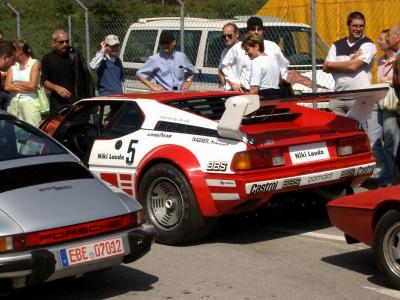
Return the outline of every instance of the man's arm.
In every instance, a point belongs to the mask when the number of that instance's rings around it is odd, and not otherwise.
[[[153,76],[154,69],[157,67],[155,63],[151,57],[150,57],[142,67],[136,72],[136,76],[138,80],[142,82],[145,85],[151,90],[156,91],[163,91],[164,89],[161,85],[155,84],[153,83],[151,79]]]
[[[136,74],[137,79],[143,83],[145,85],[151,90],[156,91],[163,91],[164,89],[161,85],[153,84],[151,80],[142,76],[138,74]]]
[[[227,53],[221,63],[221,72],[225,75],[225,79],[231,86],[233,90],[241,92],[243,91],[240,84],[240,80],[241,79],[236,76],[234,68],[237,67],[238,62],[237,59],[238,54],[234,45],[233,47],[229,49]]]
[[[323,69],[324,71],[329,73],[333,71],[340,72],[349,73],[354,72],[358,70],[363,67],[366,63],[357,58],[356,58],[349,61],[337,62],[324,61]]]
[[[106,48],[105,42],[103,40],[100,45],[101,45],[101,49],[97,52],[95,56],[91,61],[89,65],[92,70],[97,70],[100,66],[100,65],[103,60],[105,56]]]

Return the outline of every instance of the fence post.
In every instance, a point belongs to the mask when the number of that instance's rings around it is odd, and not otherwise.
[[[89,66],[90,60],[90,42],[89,29],[88,10],[83,4],[80,0],[75,0],[81,7],[84,11],[85,19],[85,26],[86,44],[86,57],[87,63]]]
[[[68,32],[69,44],[71,47],[72,43],[72,22],[71,17],[72,16],[68,15]]]
[[[5,4],[16,16],[16,26],[17,36],[19,39],[21,35],[20,32],[20,13],[14,8],[12,4],[7,1],[6,0]]]
[[[180,30],[181,32],[181,52],[184,53],[184,2],[181,0],[176,0],[181,6],[180,12],[181,26]]]
[[[311,49],[312,69],[312,92],[315,93],[317,92],[317,85],[316,66],[316,32],[315,28],[316,24],[315,19],[315,0],[311,0]]]

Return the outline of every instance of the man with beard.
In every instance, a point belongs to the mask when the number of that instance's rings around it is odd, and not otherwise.
[[[76,102],[77,100],[88,97],[94,96],[94,89],[90,73],[87,66],[79,52],[71,48],[69,45],[68,33],[61,29],[59,29],[53,32],[51,44],[53,51],[45,55],[42,60],[42,69],[41,80],[45,88],[51,91],[50,98],[50,112],[52,112],[62,105]]]

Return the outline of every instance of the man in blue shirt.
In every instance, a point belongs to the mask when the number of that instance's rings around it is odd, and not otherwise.
[[[137,71],[136,75],[138,79],[153,91],[174,90],[188,90],[193,80],[194,74],[194,66],[189,61],[185,54],[174,50],[176,43],[176,39],[171,31],[163,31],[160,36],[160,51],[156,54],[149,57],[144,66]],[[151,80],[154,79],[155,83]]]
[[[108,35],[102,43],[101,41],[101,50],[97,52],[95,56],[90,63],[90,68],[93,70],[97,70],[98,80],[98,85],[99,95],[103,96],[113,94],[123,94],[123,89],[124,75],[122,61],[117,57],[119,53],[120,47],[120,43],[118,37],[114,35]]]

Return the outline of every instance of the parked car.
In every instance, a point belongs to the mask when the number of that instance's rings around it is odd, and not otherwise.
[[[39,130],[19,120],[7,113],[0,110],[0,294],[6,294],[17,288],[107,268],[124,263],[135,261],[149,251],[154,240],[155,232],[152,226],[144,223],[143,209],[138,202],[117,189],[108,187],[96,177],[72,154],[60,144]]]
[[[383,188],[340,198],[336,200],[329,202],[328,207],[329,217],[333,225],[344,232],[348,243],[354,243],[361,242],[372,247],[376,263],[378,267],[388,280],[393,287],[400,290],[400,186],[395,186],[391,187]]]
[[[240,38],[243,39],[246,29],[248,16],[243,16],[236,19],[225,19],[185,18],[184,25],[184,51],[188,58],[195,67],[196,71],[194,81],[191,87],[192,90],[213,90],[222,89],[218,82],[218,66],[221,54],[225,46],[221,38],[222,28],[227,22],[234,22],[239,28]],[[172,31],[177,38],[176,50],[181,51],[181,19],[176,17],[166,17],[164,18],[143,18],[130,25],[125,35],[120,54],[126,74],[125,86],[128,92],[148,90],[148,88],[135,78],[136,71],[143,66],[147,59],[158,51],[161,32],[167,30]],[[308,24],[295,23],[272,17],[262,17],[264,24],[265,38],[278,44],[289,61],[290,76],[294,90],[304,92],[312,92],[311,86],[303,84],[306,77],[309,81],[312,77],[311,46],[311,28]],[[317,83],[320,91],[333,90],[334,81],[331,75],[322,71],[322,65],[327,55],[329,47],[323,39],[316,34],[316,43]]]
[[[298,105],[293,101],[268,101],[261,104],[257,96],[240,95],[234,92],[213,91],[203,92],[177,92],[126,94],[82,100],[71,106],[62,108],[51,116],[40,127],[79,156],[98,177],[139,199],[145,210],[147,220],[156,226],[158,234],[157,241],[167,244],[178,244],[198,239],[206,235],[214,226],[216,217],[226,214],[251,210],[266,204],[274,194],[306,189],[327,190],[341,190],[359,184],[369,177],[375,166],[368,139],[356,120]]]

